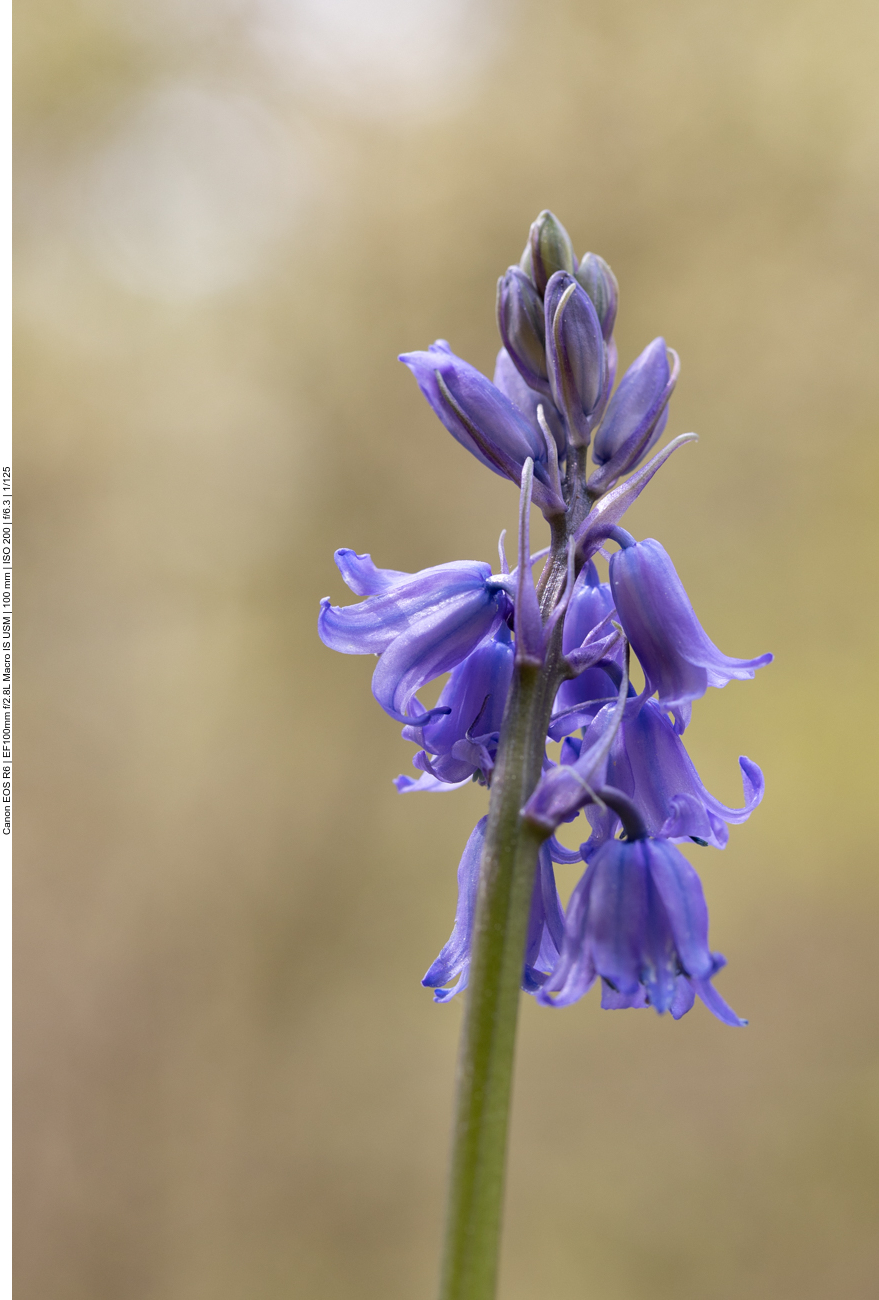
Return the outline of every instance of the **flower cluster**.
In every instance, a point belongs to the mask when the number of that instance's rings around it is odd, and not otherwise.
[[[749,758],[739,758],[745,797],[741,808],[727,807],[704,787],[682,741],[694,702],[711,688],[751,677],[772,655],[740,660],[721,653],[702,628],[668,554],[655,539],[635,540],[618,522],[670,453],[695,435],[681,435],[646,461],[665,428],[679,360],[662,338],[654,339],[615,384],[618,284],[609,266],[593,252],[577,260],[567,233],[551,212],[534,222],[522,260],[500,279],[496,306],[502,345],[492,382],[452,352],[445,340],[402,357],[443,426],[482,464],[520,487],[518,564],[510,570],[501,538],[499,572],[480,562],[449,562],[414,574],[376,568],[370,557],[339,549],[334,557],[344,580],[362,602],[340,608],[323,599],[318,628],[325,645],[345,653],[378,655],[372,686],[375,699],[419,748],[413,761],[419,777],[397,777],[400,792],[453,790],[473,781],[490,787],[504,733],[505,710],[514,674],[528,665],[549,683],[547,741],[561,744],[555,761],[544,752],[542,773],[520,815],[542,840],[531,903],[521,986],[546,1005],[563,1006],[579,998],[600,978],[604,1008],[652,1006],[679,1019],[699,996],[725,1024],[743,1024],[711,985],[725,959],[709,950],[707,911],[699,876],[675,844],[726,846],[729,825],[744,822],[763,797],[763,774]],[[452,935],[423,979],[443,1002],[467,985],[482,850],[488,818],[482,817],[469,839],[458,870],[459,901]],[[587,867],[564,912],[557,892],[553,863],[582,862]],[[528,520],[532,500],[552,526],[550,551],[531,555]],[[555,832],[582,814],[590,830],[576,853],[561,846]],[[449,672],[436,707],[423,707],[418,689]],[[639,694],[629,682],[630,653],[640,662],[645,685]],[[608,582],[601,581],[594,559],[608,559]],[[535,586],[533,565],[545,555],[543,574]]]

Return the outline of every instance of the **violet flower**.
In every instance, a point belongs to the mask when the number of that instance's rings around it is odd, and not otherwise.
[[[756,763],[744,756],[739,758],[745,801],[741,808],[728,807],[705,788],[679,736],[661,707],[652,699],[634,708],[628,705],[610,751],[606,782],[632,798],[650,834],[674,841],[694,840],[723,850],[729,839],[728,825],[744,823],[763,799],[764,777]],[[587,731],[583,744],[591,742]]]
[[[616,697],[620,679],[614,682],[603,667],[596,666],[587,669],[574,678],[563,683],[557,694],[548,732],[550,739],[558,740],[590,722],[607,701]],[[610,621],[615,609],[610,586],[601,582],[593,561],[589,561],[581,572],[565,615],[563,638],[563,652],[567,655],[581,646],[594,631],[604,625],[610,630]],[[616,653],[618,660],[622,652],[619,648]]]
[[[557,271],[546,287],[545,304],[546,345],[550,388],[554,402],[565,418],[569,440],[575,446],[586,447],[612,380],[608,368],[608,356],[600,322],[590,297],[573,276],[565,271]]]
[[[434,990],[434,1002],[446,1002],[460,992],[468,985],[472,935],[478,891],[479,870],[487,820],[484,816],[478,823],[468,840],[458,868],[458,901],[453,929],[449,939],[423,978],[422,985]],[[549,845],[541,849],[532,894],[522,975],[522,989],[533,994],[544,984],[558,959],[564,937],[564,916],[557,891]]]
[[[447,707],[449,712],[420,727],[411,725],[404,728],[402,737],[423,746],[413,760],[414,765],[443,782],[457,784],[476,777],[484,783],[490,778],[513,667],[514,651],[511,633],[505,622],[495,633],[483,639],[461,664],[454,669],[438,700],[438,708]]]
[[[621,529],[614,529],[613,535],[623,548],[610,558],[610,584],[621,624],[662,707],[674,713],[678,732],[682,734],[689,722],[693,700],[701,697],[709,686],[723,687],[731,680],[753,679],[756,669],[773,661],[770,652],[751,659],[737,659],[725,655],[711,642],[698,621],[683,586],[665,549],[653,538],[637,542]]]
[[[358,605],[335,607],[324,597],[318,623],[319,636],[330,648],[349,654],[375,653],[381,656],[373,676],[373,694],[383,709],[397,720],[408,724],[417,719],[422,724],[447,710],[446,706],[413,714],[406,712],[418,689],[437,676],[459,665],[500,620],[509,607],[509,600],[487,564],[465,561],[448,563],[416,573],[386,577],[393,571],[375,570],[369,557],[343,550],[336,555],[342,575],[350,575],[358,585],[387,582]]]
[[[625,373],[606,407],[595,440],[592,457],[600,468],[590,479],[590,488],[604,490],[623,474],[636,467],[656,443],[664,430],[668,416],[668,403],[679,373],[678,355],[673,352],[674,370],[669,369],[667,344],[663,338],[657,338],[643,350]]]
[[[652,1006],[660,1015],[669,1010],[675,1020],[687,1013],[698,995],[718,1019],[731,1026],[745,1025],[710,984],[714,976],[725,964],[724,957],[708,949],[708,915],[699,876],[679,851],[664,839],[609,840],[599,847],[569,900],[561,958],[537,999],[547,1006],[566,1006],[580,999],[599,977],[602,982],[602,1007],[608,1010]]]
[[[545,438],[510,400],[473,366],[454,355],[445,340],[439,340],[427,350],[402,354],[399,359],[409,367],[433,410],[449,432],[486,467],[520,485],[523,465],[530,458],[535,463],[534,501],[546,512],[564,512],[565,504],[557,492]]]
[[[590,297],[601,325],[605,341],[609,343],[612,335],[616,319],[618,303],[618,285],[615,275],[606,261],[598,255],[588,251],[581,260],[574,274],[578,281]]]
[[[549,396],[545,396],[527,384],[505,348],[501,348],[497,356],[493,380],[494,384],[519,410],[526,418],[536,432],[541,432],[537,409],[542,407],[544,419],[554,438],[559,459],[564,459],[567,450],[564,420]]]

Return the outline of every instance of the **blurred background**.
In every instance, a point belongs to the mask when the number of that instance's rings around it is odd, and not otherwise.
[[[17,490],[18,1300],[402,1300],[434,1293],[461,1004],[436,1008],[419,982],[452,927],[457,857],[485,801],[480,790],[400,799],[390,783],[414,752],[370,697],[371,660],[333,655],[316,638],[318,598],[347,599],[331,553],[349,545],[398,570],[494,554],[499,529],[515,525],[516,490],[484,470],[441,429],[396,355],[440,338],[490,374],[496,349],[494,286],[543,206],[614,266],[622,288],[618,338],[623,365],[661,333],[683,358],[668,431],[702,436],[672,460],[630,514],[628,527],[667,546],[710,635],[731,655],[776,651],[774,666],[701,702],[687,740],[708,787],[737,804],[739,752],[765,767],[768,798],[723,854],[694,849],[712,912],[712,942],[730,961],[717,986],[751,1027],[734,1033],[699,1006],[684,1020],[600,1012],[596,992],[568,1012],[522,1007],[502,1278],[502,1300],[706,1300],[873,1297],[879,1284],[876,735],[879,244],[879,10],[867,0],[569,0],[33,0],[19,7],[17,42]]]

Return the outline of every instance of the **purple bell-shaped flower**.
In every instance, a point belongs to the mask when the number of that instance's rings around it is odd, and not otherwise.
[[[744,1024],[714,989],[711,982],[726,960],[708,949],[708,914],[699,876],[679,851],[664,839],[636,838],[607,841],[596,850],[568,905],[561,958],[538,996],[546,1006],[564,1006],[575,1002],[589,990],[598,977],[602,982],[602,1005],[606,1010],[652,1006],[660,1015],[669,1010],[677,1020],[691,1008],[697,995],[722,1022],[736,1027]]]
[[[688,726],[693,700],[702,697],[709,686],[723,687],[731,680],[753,679],[756,669],[773,661],[771,652],[749,659],[736,659],[723,654],[710,640],[700,624],[670,558],[659,542],[649,539],[637,542],[618,527],[612,534],[623,548],[610,557],[610,584],[620,622],[662,707],[674,713],[679,734]]]
[[[477,824],[467,843],[458,868],[458,901],[452,934],[422,980],[422,985],[433,989],[435,1002],[448,1001],[467,986],[478,889],[479,874],[487,817],[483,817]],[[522,989],[533,994],[542,986],[558,960],[564,935],[564,917],[557,891],[552,860],[548,844],[541,848],[532,895],[522,976]]]
[[[379,660],[372,679],[373,694],[383,709],[400,722],[426,724],[431,718],[448,711],[446,707],[411,714],[407,711],[418,689],[437,676],[456,667],[500,621],[510,602],[501,588],[491,583],[491,570],[487,564],[463,561],[436,566],[412,575],[376,569],[368,555],[358,556],[345,548],[335,555],[340,570],[352,589],[371,592],[360,604],[334,608],[327,597],[322,600],[317,629],[322,641],[332,649],[349,654],[379,654]]]

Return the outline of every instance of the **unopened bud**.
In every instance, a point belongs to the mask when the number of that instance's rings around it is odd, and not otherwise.
[[[651,342],[636,359],[623,376],[605,411],[593,450],[593,459],[598,466],[610,465],[617,475],[626,472],[640,462],[661,436],[667,419],[668,403],[677,378],[677,354],[672,354],[675,361],[674,373],[669,368],[667,343],[660,337]]]
[[[503,344],[526,383],[544,395],[549,395],[549,388],[545,344],[545,324],[543,303],[532,282],[519,267],[510,267],[504,276],[498,281],[497,308],[498,325]]]
[[[531,255],[530,275],[539,293],[543,295],[551,276],[560,270],[573,273],[575,265],[573,245],[567,232],[551,211],[543,210],[531,226],[529,243]]]
[[[588,445],[593,422],[597,419],[607,379],[606,350],[598,317],[590,298],[572,275],[564,271],[554,273],[547,287],[545,298],[547,353],[550,385],[554,402],[564,415],[572,443],[582,447]]]
[[[575,274],[578,281],[587,293],[595,308],[605,340],[609,339],[613,332],[618,307],[618,284],[615,276],[609,265],[599,255],[588,252],[581,261]]]

